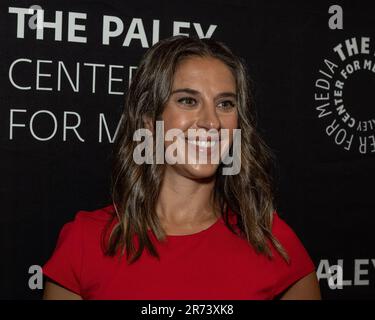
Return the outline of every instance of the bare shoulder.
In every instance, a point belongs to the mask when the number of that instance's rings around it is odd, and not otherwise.
[[[51,281],[47,281],[46,280],[44,289],[43,300],[82,300],[82,297],[79,295]]]
[[[319,284],[315,271],[310,273],[296,282],[284,291],[280,296],[280,300],[321,300],[321,296]]]

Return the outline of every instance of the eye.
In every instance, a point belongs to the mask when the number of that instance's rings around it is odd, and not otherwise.
[[[230,109],[235,107],[235,103],[233,101],[229,100],[224,100],[226,101],[222,101],[219,105],[219,106],[222,105],[221,108],[226,109],[224,110]]]
[[[184,98],[180,98],[178,101],[179,103],[187,105],[192,105],[196,103],[196,100],[194,98],[188,97],[182,97]]]

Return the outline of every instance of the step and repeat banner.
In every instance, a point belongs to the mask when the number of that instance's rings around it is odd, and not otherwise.
[[[52,254],[61,226],[72,219],[78,210],[93,210],[110,204],[109,186],[110,156],[126,91],[142,55],[150,47],[161,39],[178,34],[221,40],[246,61],[252,79],[260,133],[276,154],[278,166],[277,195],[277,210],[298,235],[315,262],[324,299],[375,299],[375,186],[375,30],[374,5],[360,1],[318,3],[314,1],[161,1],[78,0],[72,1],[4,1],[0,5],[0,188],[1,201],[0,224],[0,248],[2,255],[0,266],[0,297],[7,299],[40,299],[43,291],[39,269]]]

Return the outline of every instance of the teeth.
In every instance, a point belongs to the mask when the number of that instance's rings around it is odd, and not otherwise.
[[[216,142],[217,141],[200,141],[192,140],[188,140],[189,143],[200,146],[201,147],[205,147],[207,148],[215,146]]]

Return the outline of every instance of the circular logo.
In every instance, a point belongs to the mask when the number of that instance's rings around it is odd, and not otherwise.
[[[314,95],[315,107],[319,119],[324,120],[325,126],[325,132],[335,144],[348,151],[352,150],[361,154],[366,154],[375,153],[375,52],[374,48],[369,37],[353,37],[343,41],[332,48],[331,57],[323,60],[318,72],[318,77],[315,82],[315,91]]]

